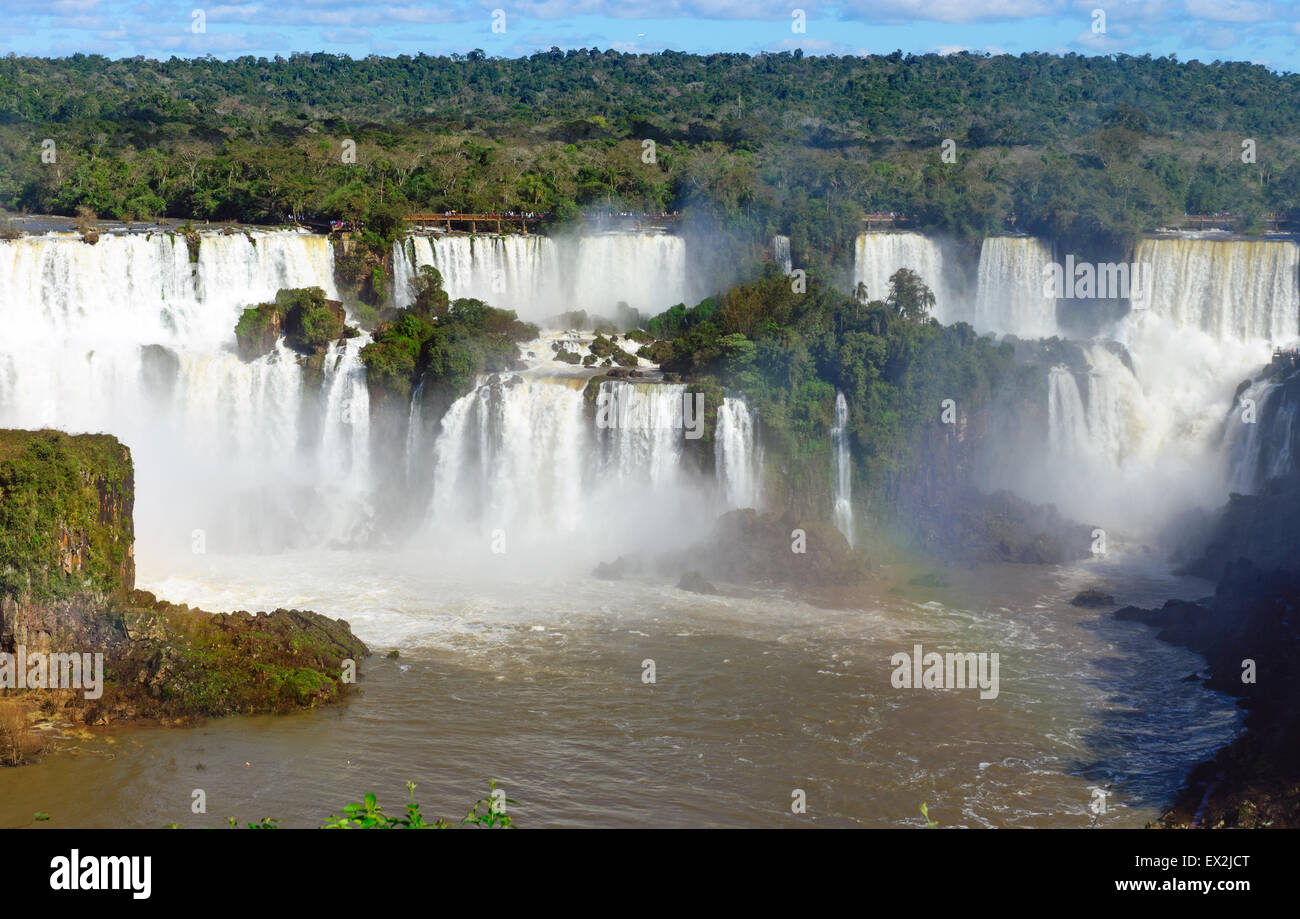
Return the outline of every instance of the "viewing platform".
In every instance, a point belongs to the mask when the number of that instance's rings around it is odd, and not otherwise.
[[[418,213],[404,215],[408,224],[429,227],[441,227],[447,232],[459,231],[477,234],[482,226],[484,232],[494,232],[498,234],[516,231],[527,235],[530,226],[537,226],[545,218],[541,213],[531,214]]]
[[[1182,229],[1204,230],[1209,229],[1238,230],[1242,223],[1242,219],[1239,215],[1221,214],[1217,215],[1185,215],[1178,221],[1173,222],[1175,226]],[[1259,217],[1260,225],[1265,232],[1275,233],[1284,231],[1289,222],[1284,215],[1271,214]]]
[[[901,214],[888,213],[886,214],[873,214],[865,216],[862,220],[867,230],[871,230],[905,228],[911,225],[911,219]]]
[[[405,215],[406,222],[413,226],[441,229],[445,232],[464,232],[472,234],[483,232],[500,234],[515,233],[526,235],[534,228],[550,218],[549,214],[529,212],[496,214],[460,213],[418,213]],[[638,231],[647,230],[669,230],[679,218],[678,212],[655,214],[624,212],[582,214],[576,223],[602,230]]]

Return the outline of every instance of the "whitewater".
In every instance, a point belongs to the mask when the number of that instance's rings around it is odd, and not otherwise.
[[[591,334],[555,327],[525,346],[527,369],[484,379],[436,419],[414,395],[397,470],[386,468],[371,444],[375,424],[359,357],[366,336],[331,346],[319,388],[285,347],[247,364],[233,350],[238,313],[285,287],[320,286],[336,297],[330,244],[306,233],[256,231],[204,235],[194,263],[183,238],[164,233],[104,235],[95,247],[59,234],[0,242],[0,425],[112,432],[134,450],[139,586],[211,610],[303,607],[345,619],[372,648],[360,700],[334,711],[215,722],[194,731],[133,732],[5,777],[0,816],[50,788],[89,825],[184,821],[196,763],[225,814],[276,813],[289,825],[313,825],[320,810],[374,788],[395,801],[411,778],[433,799],[458,804],[490,777],[501,779],[531,825],[783,825],[794,787],[809,791],[811,821],[823,825],[920,826],[920,801],[951,826],[1136,826],[1155,816],[1188,768],[1231,736],[1240,717],[1229,701],[1177,681],[1197,667],[1197,658],[1067,603],[1077,589],[1101,583],[1126,604],[1204,593],[1209,586],[1118,557],[1053,568],[1006,566],[954,573],[951,592],[868,588],[851,609],[828,611],[778,591],[732,590],[706,597],[645,575],[613,581],[591,577],[595,563],[691,547],[725,509],[764,506],[762,424],[741,393],[728,393],[719,411],[710,477],[689,462],[684,433],[663,422],[679,410],[683,386],[641,377],[601,384],[640,424],[598,429],[583,411],[584,373],[554,358],[554,344],[583,355]],[[1221,428],[1236,384],[1294,313],[1292,288],[1222,316],[1221,287],[1203,283],[1193,306],[1169,297],[1082,342],[1090,371],[1050,370],[1051,436],[1041,446],[1074,474],[1006,470],[1019,491],[1123,528],[1137,525],[1129,503],[1154,471],[1176,469],[1179,502],[1212,501],[1226,493],[1234,442]],[[412,238],[394,253],[400,293],[423,264],[437,265],[452,296],[477,296],[539,322],[575,308],[606,316],[620,304],[650,313],[697,296],[680,239],[629,234],[588,240]],[[1053,308],[1034,296],[1052,246],[1023,238],[987,239],[977,266],[959,266],[945,244],[913,233],[858,240],[856,272],[872,296],[897,266],[934,274],[940,317],[1028,338],[1060,333]],[[1003,690],[995,704],[949,693],[901,695],[889,690],[889,655],[912,646],[965,646],[1003,648]],[[854,514],[846,399],[838,396],[832,468],[834,521],[849,537],[871,523]],[[417,527],[399,534],[373,503],[373,482],[388,474],[410,485]],[[1167,284],[1197,277],[1199,257],[1162,240],[1147,256]],[[1288,248],[1263,259],[1210,249],[1212,277],[1243,259],[1285,272],[1294,255]],[[1097,786],[1117,792],[1107,815],[1088,811]],[[641,682],[643,660],[658,661],[658,683]],[[1131,368],[1105,342],[1124,344]]]

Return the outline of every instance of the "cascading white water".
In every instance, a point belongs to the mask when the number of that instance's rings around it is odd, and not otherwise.
[[[368,477],[368,407],[358,353],[364,338],[333,347],[327,358],[319,424],[304,429],[304,370],[283,344],[261,360],[244,364],[234,352],[234,327],[242,307],[270,299],[282,288],[317,286],[335,297],[332,249],[325,238],[296,233],[259,232],[202,235],[197,262],[191,263],[185,238],[167,233],[104,235],[92,246],[73,236],[53,234],[0,242],[0,315],[7,333],[0,342],[0,421],[1,425],[113,433],[133,449],[137,470],[136,523],[144,560],[203,544],[207,551],[278,547],[347,537],[351,525],[336,516],[339,506],[362,500],[362,484]]]
[[[973,317],[969,320],[977,331],[1013,334],[1021,338],[1042,338],[1058,334],[1054,299],[1044,293],[1044,270],[1053,260],[1051,245],[1044,241],[1030,237],[989,237],[982,242]]]
[[[1285,343],[1300,335],[1300,289],[1297,285],[1297,274],[1300,270],[1300,246],[1291,241],[1226,240],[1180,237],[1143,238],[1136,247],[1135,262],[1150,266],[1151,294],[1147,299],[1150,311],[1169,320],[1174,326],[1200,329],[1218,341],[1257,339]]]
[[[833,450],[833,523],[845,536],[850,546],[854,546],[853,513],[851,498],[851,457],[847,426],[848,412],[847,402],[842,392],[837,391],[835,405],[835,423],[831,431]]]
[[[405,306],[413,299],[412,282],[420,266],[433,265],[442,273],[445,289],[452,298],[475,297],[497,307],[515,310],[525,320],[539,322],[566,311],[583,310],[594,316],[614,317],[620,301],[645,313],[655,314],[681,301],[692,305],[702,295],[687,269],[684,239],[670,234],[610,234],[583,236],[484,236],[412,237],[397,244],[394,251],[394,305]]]
[[[581,521],[583,472],[589,441],[583,410],[581,381],[534,381],[516,377],[505,383],[483,385],[454,403],[443,418],[434,450],[433,521],[436,526],[498,529],[515,534],[571,533]]]
[[[760,507],[761,460],[758,455],[753,419],[744,398],[725,397],[718,409],[715,431],[715,470],[726,506],[731,508]]]
[[[473,392],[457,400],[444,415],[433,450],[432,494],[428,528],[432,538],[449,549],[486,548],[494,535],[540,553],[560,551],[570,536],[591,525],[606,526],[601,539],[584,550],[591,560],[605,559],[617,549],[670,544],[707,522],[706,484],[690,480],[682,461],[691,408],[683,420],[684,385],[613,381],[601,382],[594,419],[584,411],[585,376],[559,377],[531,371],[482,381]],[[611,521],[627,521],[629,525],[607,527]]]
[[[1163,355],[1137,350],[1132,354],[1133,370],[1106,343],[1094,342],[1079,345],[1088,366],[1086,372],[1076,373],[1065,367],[1052,368],[1048,381],[1048,441],[1045,459],[1026,454],[1020,463],[1007,463],[997,486],[1009,488],[1033,500],[1053,504],[1077,521],[1109,526],[1132,535],[1153,536],[1169,517],[1188,507],[1212,505],[1223,498],[1225,462],[1214,439],[1231,393],[1231,384],[1221,376],[1189,380],[1179,371],[1162,364]]]
[[[778,264],[785,275],[792,274],[793,266],[789,236],[777,235],[772,238],[772,252],[773,260]]]
[[[900,269],[913,270],[935,295],[934,317],[945,323],[971,319],[962,305],[964,298],[955,286],[945,246],[939,240],[914,232],[875,232],[858,235],[855,246],[854,282],[866,285],[868,299],[885,300],[889,293],[889,278]]]
[[[325,359],[322,391],[324,407],[323,428],[318,461],[325,465],[324,476],[330,480],[341,475],[353,497],[365,495],[371,484],[369,391],[360,352],[370,340],[368,333],[354,338],[329,344]]]
[[[1078,407],[1070,410],[1073,375],[1054,370],[1049,381],[1049,455],[1066,461],[1046,476],[1036,470],[1010,471],[999,483],[1036,500],[1052,502],[1075,519],[1105,522],[1129,532],[1148,534],[1186,507],[1217,507],[1230,491],[1248,492],[1291,461],[1267,451],[1258,426],[1228,415],[1234,389],[1270,359],[1272,346],[1293,337],[1300,304],[1294,243],[1162,238],[1141,241],[1134,259],[1151,273],[1144,302],[1108,329],[1105,336],[1127,349],[1132,370],[1112,348],[1098,342],[1080,344],[1089,369],[1079,386]],[[1270,444],[1285,443],[1286,411],[1264,412],[1271,388],[1259,383],[1242,394],[1255,400],[1257,418],[1271,421]]]
[[[528,319],[534,309],[547,315],[566,309],[561,302],[562,275],[558,249],[549,238],[540,236],[451,236],[443,238],[415,236],[399,242],[394,249],[394,297],[396,306],[407,306],[413,299],[413,280],[420,266],[432,265],[442,274],[444,288],[452,298],[473,297],[498,307],[515,310]]]
[[[608,414],[596,416],[605,472],[621,482],[643,481],[657,486],[670,487],[677,483],[681,474],[680,459],[684,447],[685,431],[683,415],[686,387],[682,384],[660,384],[605,381],[600,384],[598,404],[609,408]]]
[[[1228,459],[1231,491],[1242,494],[1256,494],[1268,479],[1292,474],[1296,468],[1293,448],[1296,416],[1300,408],[1294,397],[1294,390],[1279,382],[1264,380],[1252,384],[1242,392],[1240,402],[1227,417],[1224,432],[1224,446]]]
[[[1269,417],[1270,403],[1282,386],[1270,380],[1251,384],[1242,394],[1237,408],[1228,416],[1224,431],[1224,448],[1228,459],[1230,491],[1241,494],[1254,494],[1260,483],[1262,470],[1261,457],[1263,442],[1261,418]]]
[[[1076,378],[1067,367],[1059,366],[1051,369],[1049,376],[1048,403],[1049,431],[1049,452],[1054,461],[1074,461],[1091,453],[1092,444],[1089,439],[1086,412]]]

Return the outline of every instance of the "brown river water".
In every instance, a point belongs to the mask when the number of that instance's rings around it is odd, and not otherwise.
[[[1203,664],[1191,653],[1159,643],[1148,629],[1067,604],[1079,588],[1104,585],[1121,605],[1205,596],[1210,584],[1169,575],[1143,561],[1095,561],[1067,567],[1003,566],[949,572],[950,587],[865,590],[852,610],[825,610],[774,592],[740,598],[697,595],[659,584],[504,571],[490,577],[432,570],[418,559],[343,551],[249,558],[211,556],[141,575],[141,584],[168,598],[214,610],[299,607],[345,618],[376,653],[362,664],[361,694],[343,705],[288,715],[226,718],[185,729],[117,727],[67,736],[35,766],[0,770],[0,823],[60,827],[216,826],[274,816],[286,827],[313,827],[370,791],[393,813],[401,813],[410,779],[427,816],[459,818],[494,778],[518,804],[509,811],[525,827],[920,827],[922,802],[939,825],[968,827],[1134,827],[1157,817],[1192,765],[1232,738],[1241,718],[1231,700],[1183,680]],[[977,690],[900,689],[891,685],[891,656],[918,643],[927,650],[999,653],[999,695],[982,700]],[[190,812],[195,789],[206,793],[207,813]],[[791,813],[795,789],[806,793],[807,813]],[[655,661],[655,683],[641,679],[646,659]]]

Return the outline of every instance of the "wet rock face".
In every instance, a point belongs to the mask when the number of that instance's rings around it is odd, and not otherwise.
[[[1294,474],[1269,481],[1258,495],[1233,495],[1220,513],[1200,557],[1186,567],[1186,572],[1213,579],[1222,577],[1234,561],[1247,557],[1262,569],[1300,575],[1300,529],[1294,524],[1300,511],[1300,475]]]
[[[284,331],[284,313],[275,303],[264,303],[245,309],[235,329],[238,353],[243,360],[252,361],[264,356],[274,350],[277,341]]]

